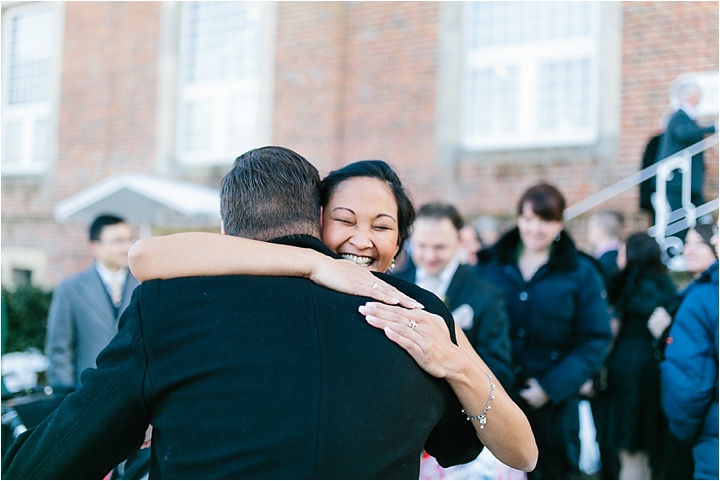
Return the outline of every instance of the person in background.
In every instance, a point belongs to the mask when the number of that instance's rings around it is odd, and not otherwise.
[[[530,188],[522,195],[517,207],[517,226],[500,238],[492,248],[480,252],[476,271],[480,277],[504,291],[509,313],[515,380],[509,391],[528,417],[538,444],[539,456],[536,470],[527,475],[532,479],[570,479],[579,475],[579,390],[582,384],[600,370],[611,338],[607,305],[600,273],[590,260],[579,253],[563,226],[564,196],[553,186],[543,183]]]
[[[494,245],[496,241],[500,238],[501,234],[498,221],[493,217],[485,215],[487,216],[481,216],[474,220],[472,224],[476,231],[481,243],[481,249],[488,249]]]
[[[652,479],[657,479],[657,469],[661,452],[662,426],[666,422],[660,409],[659,392],[659,362],[655,355],[652,335],[647,328],[647,320],[658,306],[667,307],[676,296],[676,287],[662,262],[660,248],[656,241],[646,233],[637,233],[630,236],[620,247],[617,264],[620,270],[608,285],[608,299],[620,321],[617,335],[607,361],[607,388],[605,395],[607,410],[603,418],[606,445],[613,446],[619,458],[619,479]]]
[[[453,205],[436,202],[423,205],[418,209],[410,238],[411,252],[411,263],[395,275],[432,292],[446,303],[451,310],[456,323],[465,333],[475,349],[495,375],[496,379],[504,386],[510,386],[514,377],[509,337],[509,323],[502,292],[488,283],[476,277],[471,267],[460,263],[459,256],[459,243],[463,222],[459,213]],[[471,463],[446,470],[437,465],[436,461],[426,454],[421,465],[421,479],[425,472],[431,479],[451,479],[460,471],[464,477],[470,475],[476,479],[494,479],[501,468],[496,461],[487,459],[489,451]]]
[[[607,393],[607,366],[605,365],[593,379],[586,382],[581,389],[581,395],[588,400],[594,421],[596,437],[600,456],[600,475],[602,479],[618,479],[619,475],[620,463],[616,448],[608,438],[607,425],[606,419],[608,406]],[[592,249],[592,257],[596,260],[604,280],[604,285],[606,289],[614,275],[618,272],[617,257],[623,229],[623,219],[621,214],[613,211],[601,211],[591,215],[588,221],[588,242]],[[610,307],[610,322],[613,336],[617,336],[619,321]]]
[[[681,441],[691,445],[694,462],[694,479],[718,479],[718,424],[718,355],[718,313],[720,308],[718,304],[718,240],[717,225],[713,225],[714,231],[709,243],[715,247],[716,261],[684,291],[683,299],[672,323],[665,353],[665,360],[661,363],[662,405],[668,419],[670,432]]]
[[[617,257],[618,253],[618,249],[622,235],[624,221],[622,215],[616,212],[609,211],[593,213],[588,220],[588,241],[593,249],[592,255],[598,262],[602,270],[605,286],[609,285],[609,280],[618,272]]]
[[[459,232],[459,239],[457,253],[458,261],[463,264],[474,265],[477,263],[477,254],[482,247],[478,234],[474,227],[470,224],[463,224],[463,225]]]
[[[453,205],[440,203],[428,203],[418,209],[410,238],[412,263],[404,269],[393,274],[434,293],[448,305],[458,326],[461,327],[480,356],[495,374],[497,380],[505,386],[511,386],[514,377],[509,337],[509,323],[502,292],[488,283],[477,278],[470,267],[459,262],[458,257],[459,232],[463,225],[461,216]]]
[[[686,148],[701,141],[706,135],[717,133],[717,120],[715,125],[703,127],[698,125],[696,108],[702,97],[702,89],[695,83],[684,83],[677,88],[677,96],[680,102],[679,108],[670,118],[665,131],[660,140],[657,156],[658,162]],[[705,166],[702,151],[691,158],[691,183],[690,202],[696,206],[704,205],[703,191],[705,174]],[[676,169],[667,183],[667,200],[672,211],[682,208],[682,173]],[[682,239],[686,231],[685,229],[679,235]]]
[[[89,225],[89,248],[94,260],[93,265],[75,276],[60,283],[54,291],[49,311],[45,353],[48,358],[47,381],[50,385],[79,387],[82,370],[95,367],[95,358],[117,333],[119,317],[130,302],[131,295],[138,283],[128,268],[128,252],[135,239],[131,227],[120,217],[109,215],[100,215]]]
[[[712,240],[716,233],[717,227],[713,224],[697,224],[689,230],[684,240],[683,255],[687,271],[695,280],[712,265],[718,258]],[[658,340],[657,345],[661,355],[663,355],[673,317],[683,299],[693,287],[693,282],[677,295],[677,297],[671,306],[667,309],[658,306],[648,321],[648,327],[653,336]]]
[[[680,305],[687,295],[692,292],[696,285],[696,281],[717,261],[717,251],[714,247],[713,238],[716,234],[717,226],[709,224],[697,224],[687,232],[684,242],[683,255],[685,259],[687,272],[693,276],[694,280],[680,292],[668,308],[658,307],[653,313],[648,321],[648,328],[655,339],[656,355],[657,359],[663,359],[668,342],[671,342],[670,331]],[[694,468],[694,462],[692,452],[692,444],[678,439],[669,429],[665,429],[663,452],[660,477],[664,479],[689,479],[693,476]]]

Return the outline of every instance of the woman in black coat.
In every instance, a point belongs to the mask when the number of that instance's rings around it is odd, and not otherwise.
[[[606,429],[609,445],[617,447],[620,461],[620,479],[650,479],[650,461],[656,457],[661,447],[664,421],[660,405],[660,384],[659,361],[655,352],[654,339],[647,326],[649,318],[656,308],[668,306],[676,296],[676,288],[661,260],[661,251],[656,241],[645,233],[637,233],[630,236],[619,249],[618,264],[621,270],[609,285],[608,292],[609,300],[619,318],[620,326],[614,345],[608,357],[607,406]]]
[[[518,204],[518,226],[500,239],[491,249],[479,252],[476,269],[479,275],[504,291],[511,325],[511,337],[516,381],[508,391],[528,417],[537,441],[539,456],[536,470],[528,474],[529,479],[569,479],[577,476],[580,450],[578,402],[580,386],[598,372],[604,360],[611,337],[607,304],[599,272],[591,260],[579,253],[570,237],[563,229],[564,198],[556,188],[547,184],[540,184],[527,190]]]

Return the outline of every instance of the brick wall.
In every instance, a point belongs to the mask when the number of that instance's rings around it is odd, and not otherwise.
[[[53,209],[58,202],[113,174],[132,172],[148,173],[152,171],[155,152],[156,91],[160,13],[159,3],[149,2],[66,2],[61,74],[57,162],[44,177],[33,179],[2,178],[2,241],[4,247],[45,250],[47,258],[47,270],[43,284],[51,287],[64,277],[88,265],[91,259],[87,247],[87,225],[74,223],[60,225],[52,218]]]

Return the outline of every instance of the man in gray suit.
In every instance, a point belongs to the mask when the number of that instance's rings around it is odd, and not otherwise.
[[[94,264],[84,271],[60,283],[55,290],[50,308],[45,353],[49,359],[47,380],[50,385],[80,386],[80,375],[85,368],[95,367],[95,358],[116,334],[120,315],[129,304],[132,292],[139,283],[128,270],[128,252],[134,240],[132,230],[122,218],[102,214],[91,223],[89,231],[89,248],[95,260]]]

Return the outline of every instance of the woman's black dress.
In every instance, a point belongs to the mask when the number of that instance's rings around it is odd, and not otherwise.
[[[660,405],[660,388],[659,361],[653,343],[653,338],[647,327],[648,318],[657,307],[667,307],[676,295],[676,287],[666,274],[650,273],[637,270],[621,273],[609,290],[610,301],[620,319],[621,327],[607,361],[608,376],[607,391],[607,439],[610,446],[631,452],[644,451],[653,457],[659,450],[662,437],[664,421]]]

